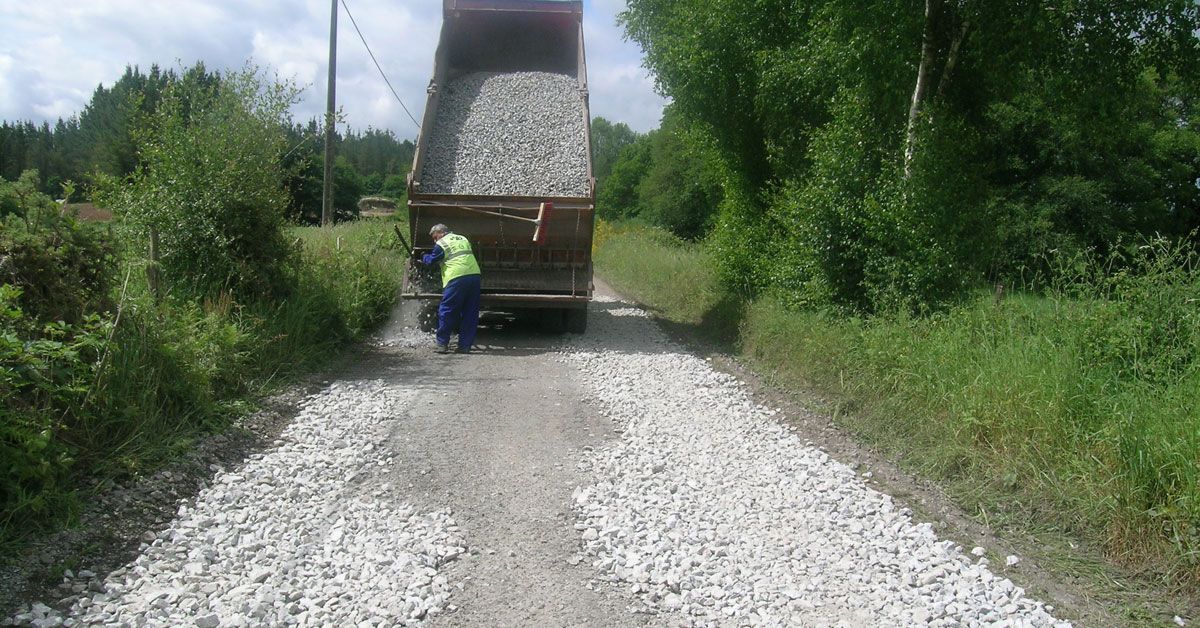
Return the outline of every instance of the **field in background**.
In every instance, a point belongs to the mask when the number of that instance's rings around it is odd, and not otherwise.
[[[113,215],[111,211],[107,209],[97,207],[91,203],[69,203],[64,206],[66,210],[73,213],[80,220],[84,222],[109,222],[113,220]]]
[[[1000,301],[983,293],[944,314],[927,317],[885,316],[862,320],[788,309],[769,296],[744,304],[721,291],[706,249],[653,229],[602,225],[595,258],[599,274],[619,290],[645,304],[663,318],[721,343],[784,389],[818,395],[835,420],[909,468],[944,485],[967,513],[974,513],[995,528],[1024,535],[1043,530],[1102,549],[1116,562],[1149,575],[1176,591],[1195,592],[1200,579],[1200,369],[1194,365],[1200,326],[1194,306],[1200,293],[1200,276],[1168,251],[1096,287],[1077,277],[1042,295],[1019,293]]]

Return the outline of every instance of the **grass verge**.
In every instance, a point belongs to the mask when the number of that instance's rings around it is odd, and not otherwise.
[[[946,313],[927,317],[891,316],[862,320],[786,308],[770,296],[743,304],[722,292],[706,249],[646,228],[603,225],[595,256],[598,272],[617,289],[647,305],[662,318],[716,340],[786,389],[814,393],[827,401],[838,423],[916,472],[941,484],[966,512],[989,518],[991,526],[1020,534],[1047,530],[1102,550],[1111,561],[1142,576],[1132,588],[1149,583],[1193,601],[1200,578],[1200,484],[1196,483],[1200,454],[1200,319],[1195,312],[1200,280],[1188,257],[1160,248],[1128,263],[1125,270],[1100,279],[1064,278],[1047,295],[1019,294],[998,301],[985,293]]]

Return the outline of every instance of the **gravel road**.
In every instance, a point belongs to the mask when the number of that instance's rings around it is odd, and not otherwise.
[[[323,389],[311,395],[279,438],[236,468],[214,471],[207,488],[181,504],[169,525],[146,532],[139,556],[110,573],[68,572],[65,599],[25,608],[2,623],[49,625],[526,625],[535,626],[708,625],[975,625],[1058,626],[1052,611],[988,568],[985,560],[940,539],[892,499],[872,489],[858,474],[804,441],[771,410],[754,404],[745,385],[673,343],[639,310],[605,296],[595,303],[588,335],[564,339],[538,334],[505,317],[488,316],[477,355],[434,355],[428,337],[410,329],[401,316]]]
[[[620,442],[585,457],[593,482],[574,493],[582,537],[598,571],[607,579],[628,584],[649,606],[682,615],[682,622],[704,625],[996,625],[1061,626],[1041,603],[1028,598],[1018,586],[988,570],[986,558],[965,554],[951,542],[938,540],[929,524],[914,524],[909,511],[870,487],[854,471],[802,440],[776,416],[777,410],[755,405],[742,382],[672,344],[641,310],[608,300],[600,304],[592,334],[569,345],[565,360],[579,369],[591,402],[625,431]]]

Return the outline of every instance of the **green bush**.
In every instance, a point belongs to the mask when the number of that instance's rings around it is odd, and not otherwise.
[[[381,219],[340,223],[332,227],[296,227],[290,232],[301,241],[301,252],[291,278],[293,286],[285,300],[252,302],[243,309],[243,317],[255,340],[254,350],[255,378],[269,379],[299,373],[327,362],[347,341],[358,340],[388,317],[399,289],[404,255],[395,244],[391,220]]]
[[[75,452],[63,442],[62,435],[85,416],[101,364],[110,349],[111,322],[96,313],[109,309],[114,257],[112,244],[104,232],[79,223],[48,197],[36,191],[37,174],[30,170],[13,183],[0,179],[0,203],[5,209],[0,224],[0,458],[0,522],[5,528],[11,521],[28,520],[39,523],[70,511],[68,476]]]
[[[607,220],[627,219],[636,216],[639,210],[638,187],[651,167],[651,147],[648,138],[642,137],[621,149],[608,177],[597,191],[596,203],[598,216]]]
[[[723,283],[733,292],[749,296],[769,294],[791,306],[835,311],[857,315],[903,311],[917,313],[941,311],[961,298],[981,271],[961,261],[986,252],[973,242],[987,239],[974,225],[980,221],[959,216],[972,188],[970,181],[948,181],[947,164],[955,162],[950,147],[932,146],[921,152],[921,168],[916,176],[905,178],[899,170],[880,166],[885,156],[871,146],[872,121],[860,94],[846,89],[836,100],[837,117],[812,135],[806,178],[784,179],[755,194],[733,176],[725,176],[725,192],[710,240]],[[976,240],[963,239],[964,232]]]
[[[187,447],[198,435],[220,429],[246,408],[248,400],[281,382],[328,362],[346,342],[361,338],[387,317],[399,287],[402,254],[392,243],[391,220],[349,222],[330,229],[294,228],[288,237],[300,237],[303,246],[287,276],[291,286],[285,298],[237,301],[231,291],[200,299],[171,296],[156,304],[139,275],[133,274],[117,305],[120,313],[88,314],[77,324],[39,322],[20,309],[20,289],[0,284],[0,506],[0,544],[61,524],[77,507],[72,492],[83,479],[123,477],[147,472]]]
[[[796,259],[801,253],[776,237],[778,230],[772,228],[772,222],[758,215],[759,199],[739,187],[729,186],[718,206],[714,227],[706,243],[714,256],[715,269],[722,284],[733,293],[750,298],[776,282],[799,293],[800,285],[813,276],[808,265],[811,261]],[[771,257],[782,255],[787,263],[771,263]],[[756,243],[767,243],[767,246],[755,246]]]
[[[28,170],[15,182],[0,181],[0,200],[0,204],[9,208],[0,219],[0,281],[20,288],[18,302],[23,312],[37,321],[79,323],[88,313],[109,309],[115,249],[106,233],[77,221],[57,203],[37,191],[37,172]]]
[[[109,230],[81,224],[35,189],[36,175],[30,172],[15,183],[0,181],[0,546],[66,522],[77,505],[72,492],[84,482],[142,474],[169,460],[198,436],[222,428],[275,383],[327,362],[346,341],[360,338],[389,314],[399,283],[403,255],[396,251],[391,221],[355,222],[328,229],[290,229],[285,222],[284,128],[295,91],[285,86],[265,85],[249,71],[212,81],[192,72],[169,80],[161,104],[138,132],[141,166],[129,180],[104,179],[102,200],[119,218],[116,246]],[[152,294],[145,272],[147,231],[159,233],[160,268],[167,294]]]
[[[217,86],[183,81],[170,84],[148,127],[140,135],[141,166],[128,183],[109,180],[100,197],[134,232],[135,241],[144,241],[148,228],[158,229],[161,263],[167,283],[190,295],[207,296],[229,289],[239,296],[279,296],[287,290],[287,268],[296,253],[285,237],[285,214],[288,203],[280,157],[288,150],[286,133],[288,109],[298,94],[291,86],[264,83],[250,70],[224,76]]]
[[[61,437],[80,462],[79,477],[122,477],[142,473],[162,463],[198,434],[218,429],[236,415],[235,408],[244,395],[255,390],[253,381],[248,379],[253,340],[238,314],[219,304],[170,299],[157,305],[147,296],[128,297],[113,333],[110,353],[92,385],[89,401],[77,420],[65,426]]]
[[[282,242],[300,235],[305,245],[276,269],[282,294],[239,295],[233,290],[212,289],[203,295],[177,289],[159,301],[153,298],[132,248],[119,260],[107,230],[80,223],[31,187],[32,173],[16,183],[0,182],[0,194],[9,210],[0,226],[0,461],[0,545],[64,523],[78,505],[73,493],[83,479],[121,477],[148,471],[177,453],[198,435],[221,428],[267,385],[325,363],[345,341],[359,338],[388,315],[399,284],[401,255],[395,250],[390,221],[360,222],[327,228],[277,234]],[[146,184],[144,179],[116,193],[133,200]],[[186,276],[174,285],[190,285]]]
[[[898,169],[881,166],[884,155],[871,147],[872,121],[862,94],[845,89],[834,103],[838,118],[824,125],[812,138],[808,177],[781,182],[760,203],[766,207],[761,230],[766,232],[765,253],[757,253],[754,263],[770,269],[758,275],[761,289],[790,305],[860,314],[902,311],[919,313],[942,310],[963,296],[973,273],[960,261],[970,256],[959,254],[959,231],[972,222],[959,217],[958,187],[969,189],[971,185],[949,184],[939,167],[953,158],[932,149],[923,151],[919,175],[906,179]],[[754,215],[746,206],[731,208],[731,213]]]
[[[645,137],[650,143],[650,166],[637,187],[638,203],[638,217],[685,239],[694,240],[702,238],[709,232],[722,196],[718,174],[714,166],[715,159],[706,152],[701,135],[690,131],[682,122],[678,115],[669,109],[664,114],[661,128]]]
[[[93,314],[74,326],[61,322],[40,322],[20,309],[21,289],[9,284],[1,284],[0,290],[0,414],[0,530],[15,522],[32,522],[33,528],[46,521],[60,519],[71,507],[67,474],[73,461],[73,451],[62,442],[60,434],[83,415],[95,380],[99,362],[108,348],[108,325]]]
[[[596,123],[614,137],[603,138],[609,141],[618,141],[622,146],[606,148],[609,163],[596,165],[606,172],[597,173],[597,214],[605,220],[638,219],[666,230],[685,239],[694,240],[704,237],[710,230],[722,197],[717,162],[709,146],[702,141],[704,136],[688,128],[672,107],[663,113],[661,128],[643,136],[632,135],[618,140],[620,133],[600,117]]]

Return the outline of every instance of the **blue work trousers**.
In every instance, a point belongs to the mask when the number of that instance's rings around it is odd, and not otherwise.
[[[452,280],[445,286],[438,310],[438,325],[435,339],[440,346],[449,344],[451,334],[457,331],[459,337],[458,344],[459,349],[467,349],[473,346],[479,318],[481,287],[481,276],[477,274],[459,277]]]

